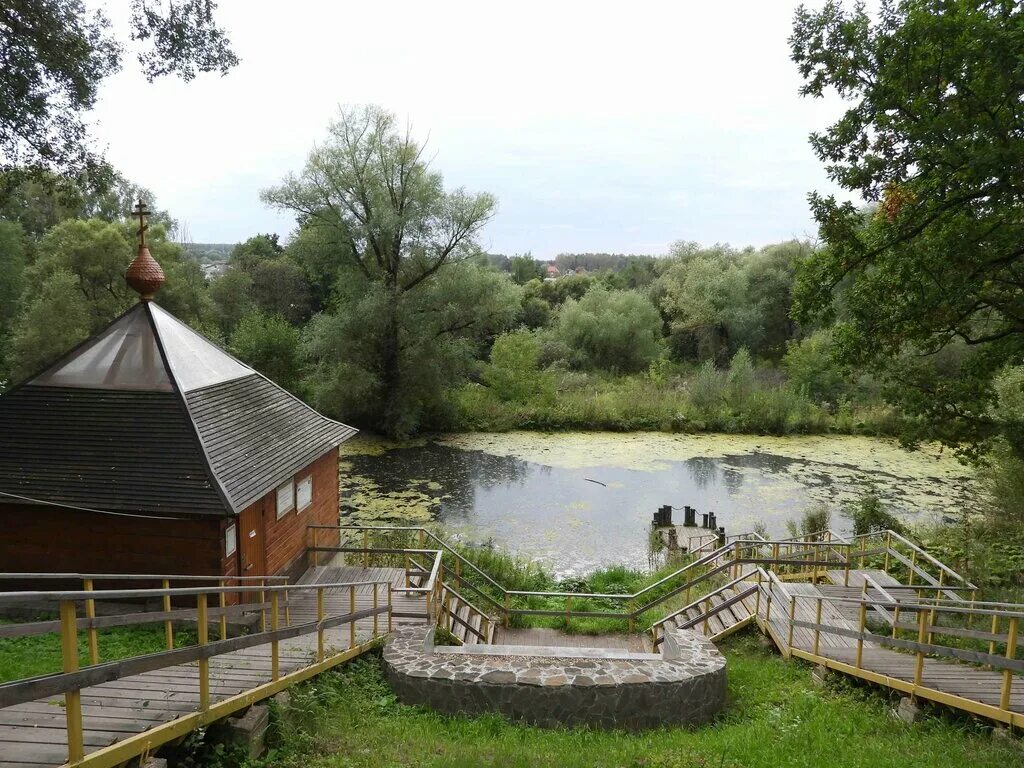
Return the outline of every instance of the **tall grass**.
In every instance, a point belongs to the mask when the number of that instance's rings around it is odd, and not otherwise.
[[[797,434],[840,433],[874,435],[897,435],[901,419],[889,408],[877,402],[827,405],[812,402],[807,396],[771,375],[746,367],[739,376],[730,371],[718,371],[709,362],[695,371],[682,369],[667,377],[661,369],[651,374],[625,376],[597,373],[555,372],[555,397],[547,390],[536,397],[506,402],[485,385],[469,384],[451,394],[453,419],[446,427],[462,431],[505,431],[515,429],[557,430],[582,430],[753,433],[778,435]]]

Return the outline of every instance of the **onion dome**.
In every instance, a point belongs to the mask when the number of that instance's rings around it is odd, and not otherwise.
[[[141,199],[135,207],[135,213],[139,218],[140,226],[137,232],[139,236],[139,246],[137,255],[126,272],[125,278],[129,286],[139,293],[142,301],[150,301],[165,281],[165,275],[159,263],[152,257],[146,244],[146,231],[148,227],[145,218],[149,213]]]

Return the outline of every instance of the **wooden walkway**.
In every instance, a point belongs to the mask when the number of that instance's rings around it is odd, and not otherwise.
[[[81,690],[81,697],[86,754],[144,732],[169,721],[197,711],[200,703],[198,661],[135,675]],[[64,697],[59,695],[0,709],[0,768],[51,768],[65,764],[68,754]],[[210,658],[210,700],[211,706],[273,681],[270,643]],[[405,587],[403,569],[340,567],[311,568],[299,582],[307,584],[385,580],[397,587]],[[317,651],[317,635],[313,633],[279,642],[280,677],[313,665]],[[317,619],[315,591],[297,592],[289,606],[292,625]],[[325,650],[327,655],[353,648],[353,635],[348,625],[325,630]],[[347,588],[326,588],[324,599],[327,614],[347,613],[352,599]],[[396,614],[423,613],[423,598],[394,593],[393,607]],[[356,622],[355,646],[373,637],[374,617],[366,617]],[[355,587],[356,610],[373,607],[372,586]],[[377,616],[380,632],[387,632],[387,615]],[[379,588],[378,602],[387,605],[386,589]],[[424,619],[397,617],[394,623]]]
[[[923,657],[920,678],[917,672],[918,657],[916,653],[883,647],[881,635],[876,642],[864,641],[858,656],[859,614],[861,606],[852,602],[821,601],[821,617],[817,616],[817,597],[828,598],[851,590],[859,598],[864,582],[863,575],[851,569],[850,584],[859,583],[860,588],[794,583],[773,586],[770,616],[767,601],[763,599],[758,615],[759,621],[783,652],[907,693],[998,719],[996,711],[985,711],[972,703],[996,710],[1000,707],[1005,673],[951,660]],[[1007,709],[1022,716],[1019,721],[1024,722],[1024,685],[1019,682],[1016,688],[1011,688]],[[794,627],[790,636],[790,608],[792,595],[803,595],[805,599],[796,599],[794,617],[799,626]],[[815,644],[815,630],[807,625],[821,626]]]

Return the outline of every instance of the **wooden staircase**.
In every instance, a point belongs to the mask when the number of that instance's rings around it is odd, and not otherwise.
[[[756,582],[741,581],[726,586],[692,603],[666,619],[664,627],[696,629],[714,641],[725,637],[752,623],[754,619]]]
[[[482,612],[449,585],[445,584],[441,590],[437,624],[448,631],[465,646],[480,643],[493,644],[495,628],[498,622]]]

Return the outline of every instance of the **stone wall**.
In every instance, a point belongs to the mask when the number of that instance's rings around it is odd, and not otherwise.
[[[708,640],[694,631],[677,629],[669,633],[665,654],[639,654],[603,649],[497,646],[433,647],[433,630],[412,626],[396,630],[385,649],[384,660],[390,684],[401,702],[427,706],[447,714],[478,714],[496,711],[513,720],[546,727],[585,725],[604,728],[646,729],[665,725],[692,725],[707,722],[724,707],[726,695],[725,659]]]

